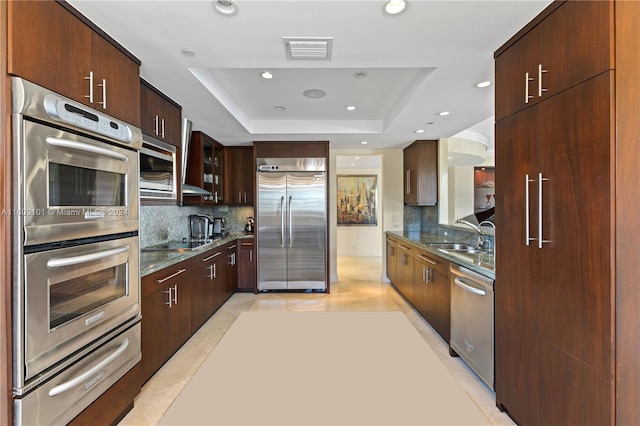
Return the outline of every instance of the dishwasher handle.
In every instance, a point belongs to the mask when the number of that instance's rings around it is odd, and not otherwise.
[[[459,276],[454,279],[454,283],[466,291],[482,296],[486,296],[486,291],[477,288],[464,282]]]

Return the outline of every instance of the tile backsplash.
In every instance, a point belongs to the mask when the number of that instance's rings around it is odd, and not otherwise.
[[[172,240],[179,240],[189,236],[189,214],[206,214],[216,217],[221,217],[225,219],[225,231],[232,233],[243,232],[248,217],[254,217],[254,207],[218,206],[210,207],[188,206],[140,206],[140,246],[144,247]]]

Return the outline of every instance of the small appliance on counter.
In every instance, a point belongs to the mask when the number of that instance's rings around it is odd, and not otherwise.
[[[203,214],[193,214],[189,215],[189,219],[190,239],[193,241],[201,241],[210,240],[215,234],[215,220],[211,216]]]
[[[255,221],[253,217],[248,217],[247,219],[247,223],[245,226],[245,232],[248,233],[254,233]]]
[[[215,237],[222,237],[226,235],[225,233],[224,222],[224,218],[213,218],[212,221],[212,235]]]

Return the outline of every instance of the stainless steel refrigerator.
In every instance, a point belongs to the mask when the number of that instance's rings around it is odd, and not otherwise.
[[[298,158],[296,159],[257,159],[257,219],[256,236],[258,259],[258,291],[279,290],[294,290],[327,291],[327,255],[326,173],[325,158]]]

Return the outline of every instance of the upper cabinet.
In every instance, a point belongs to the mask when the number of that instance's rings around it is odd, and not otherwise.
[[[140,113],[139,62],[132,56],[113,44],[100,34],[91,28],[58,2],[50,1],[10,1],[8,5],[8,72],[26,79],[135,126],[140,126]]]
[[[547,16],[542,15],[531,23],[539,22],[536,26],[524,28],[521,32],[522,36],[513,43],[506,45],[496,52],[495,70],[496,90],[496,100],[495,113],[497,121],[603,72],[613,68],[613,52],[610,48],[613,31],[611,16],[612,2],[600,1],[558,3],[555,12]]]
[[[225,203],[232,205],[248,205],[252,206],[254,203],[254,192],[255,176],[253,164],[253,147],[224,147],[224,161],[226,174],[225,179],[226,186],[225,190],[226,198]]]
[[[146,81],[141,78],[140,82],[141,110],[140,108],[141,122],[141,128],[142,132],[155,138],[166,142],[177,147],[181,147],[181,107],[159,91]]]
[[[432,206],[437,204],[438,198],[438,140],[422,140],[416,141],[404,149],[404,202],[407,205],[424,206]]]
[[[210,205],[223,204],[225,199],[223,191],[223,146],[212,138],[200,131],[193,131],[187,161],[187,167],[185,183],[202,188],[211,193],[213,195],[195,196],[183,196],[183,203],[190,205]]]

